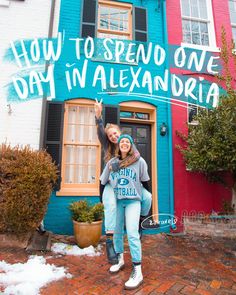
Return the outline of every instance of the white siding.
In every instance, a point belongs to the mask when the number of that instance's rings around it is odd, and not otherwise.
[[[0,4],[0,143],[7,142],[14,146],[18,144],[23,145],[29,145],[33,148],[38,149],[39,147],[40,128],[41,120],[42,99],[36,99],[31,101],[20,103],[12,103],[8,107],[7,94],[4,86],[11,82],[11,76],[19,71],[19,69],[15,63],[10,64],[9,62],[3,61],[3,56],[6,49],[10,47],[10,41],[43,37],[47,37],[48,35],[52,0],[26,0],[24,1],[10,1],[9,7]],[[58,23],[59,7],[59,3],[56,4],[56,12],[54,24],[57,26]],[[53,30],[56,35],[57,27]]]

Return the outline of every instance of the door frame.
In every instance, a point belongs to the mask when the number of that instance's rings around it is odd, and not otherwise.
[[[120,118],[120,122],[147,124],[151,125],[151,160],[152,158],[151,165],[152,190],[152,212],[154,221],[158,222],[158,185],[157,162],[157,135],[156,131],[157,121],[157,108],[150,104],[138,101],[129,101],[125,102],[119,103],[120,107],[120,111],[124,111],[139,112],[148,113],[150,120],[146,120],[129,118]]]

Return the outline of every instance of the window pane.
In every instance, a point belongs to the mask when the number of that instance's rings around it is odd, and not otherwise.
[[[185,16],[190,16],[190,9],[189,0],[181,0],[182,15]]]
[[[191,17],[199,17],[199,14],[198,1],[194,0],[190,0],[191,6]]]
[[[124,31],[127,32],[128,30],[128,22],[126,21],[121,21],[120,24],[120,31]]]
[[[109,9],[107,7],[101,6],[100,7],[100,27],[104,29],[108,29],[109,27]]]
[[[207,21],[208,17],[207,10],[206,0],[199,0],[199,4],[200,18],[202,19],[206,19]]]
[[[207,23],[200,23],[200,27],[201,33],[208,33],[208,28]]]
[[[198,33],[193,33],[192,36],[192,40],[193,44],[196,44],[201,45],[200,42],[200,34]]]
[[[233,27],[232,29],[233,39],[236,44],[236,28]]]
[[[199,22],[193,22],[192,20],[191,24],[191,28],[192,32],[199,32],[200,28],[199,29],[200,25],[199,27]]]
[[[88,182],[91,183],[95,183],[96,181],[96,166],[92,165],[94,166],[89,166],[88,173]]]
[[[67,145],[66,148],[66,164],[73,164],[75,160],[74,146],[70,145]]]
[[[230,15],[231,23],[236,23],[236,2],[234,1],[229,1],[229,5]]]
[[[192,43],[191,39],[191,35],[188,31],[188,33],[184,33],[183,36],[183,42],[188,43]]]
[[[97,151],[97,147],[85,146],[87,147],[82,147],[66,146],[66,160],[65,179],[65,183],[79,183],[77,184],[86,183],[95,183],[96,181],[96,173]]]
[[[137,136],[140,138],[147,138],[147,129],[145,128],[137,128]]]
[[[75,167],[75,183],[81,184],[86,183],[88,182],[86,180],[87,176],[86,178],[87,170],[83,167],[85,166],[78,165],[73,166]]]
[[[74,183],[74,170],[73,165],[66,165],[65,174],[65,183]]]
[[[135,113],[135,118],[139,119],[148,120],[149,120],[149,114],[147,113]]]
[[[110,8],[110,18],[113,19],[119,19],[120,12],[119,9],[115,8]]]
[[[66,141],[78,143],[86,143],[91,142],[95,143],[97,140],[96,130],[94,116],[94,109],[91,107],[84,106],[78,107],[80,106],[76,107],[69,107],[68,115],[68,119],[67,132]]]
[[[100,19],[100,27],[103,29],[108,29],[109,27],[108,21],[109,23],[108,18],[104,18],[106,17]]]
[[[71,106],[69,108],[68,121],[71,125],[72,124],[76,123],[76,117],[77,107]]]
[[[111,4],[107,4],[107,7],[104,3],[99,6],[99,17],[100,21],[98,27],[97,37],[100,38],[125,39],[129,39],[131,34],[129,31],[131,27],[131,24],[129,27],[129,22],[130,8],[116,7],[112,5],[112,2]],[[119,34],[123,32],[127,33],[129,33],[125,35]],[[107,30],[107,32],[105,31],[101,32],[100,29]],[[115,33],[118,32],[120,33]]]
[[[110,30],[117,30],[118,32],[119,28],[119,21],[117,19],[113,19],[112,21],[111,19],[110,26]]]
[[[76,136],[77,129],[77,125],[68,124],[67,127],[67,134],[66,141],[72,142],[76,142],[77,134]]]
[[[208,46],[209,44],[209,38],[208,34],[202,34],[201,39],[202,45]]]
[[[120,118],[132,118],[133,116],[133,112],[123,111],[121,111],[120,114]]]
[[[193,122],[194,120],[194,116],[198,115],[197,114],[197,106],[189,104],[188,107],[188,119],[189,123]]]
[[[132,128],[130,127],[122,127],[121,130],[123,134],[128,134],[132,136]]]
[[[182,24],[183,31],[190,31],[190,21],[184,20],[183,19]]]

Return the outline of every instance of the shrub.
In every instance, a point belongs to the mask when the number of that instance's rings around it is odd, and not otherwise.
[[[47,208],[47,204],[52,190],[52,187],[57,178],[57,168],[52,162],[50,155],[45,151],[35,151],[27,147],[21,148],[18,146],[13,148],[3,143],[0,147],[0,232],[9,232],[17,234],[25,233],[29,232],[38,227],[38,226],[43,218]]]
[[[79,222],[86,222],[90,223],[94,221],[98,221],[103,219],[103,204],[99,203],[94,205],[89,205],[87,201],[86,200],[82,200],[80,201],[74,202],[70,204],[69,208],[72,214],[72,219]]]

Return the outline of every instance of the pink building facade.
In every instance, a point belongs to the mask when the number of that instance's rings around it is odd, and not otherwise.
[[[220,0],[198,0],[194,1],[188,0],[166,0],[167,10],[167,17],[168,39],[169,44],[188,46],[194,48],[205,49],[211,51],[217,51],[221,46],[221,34],[222,26],[224,26],[229,40],[234,39],[234,20],[236,23],[236,1]],[[174,147],[183,141],[176,135],[176,131],[187,133],[189,121],[188,111],[184,108],[178,106],[172,105],[173,154],[174,186],[174,203],[175,214],[178,218],[177,230],[181,232],[182,228],[181,217],[185,214],[193,214],[201,212],[210,213],[213,211],[221,211],[223,200],[231,200],[231,192],[218,184],[211,184],[201,175],[187,171],[181,153]],[[180,69],[177,73],[182,74]]]

